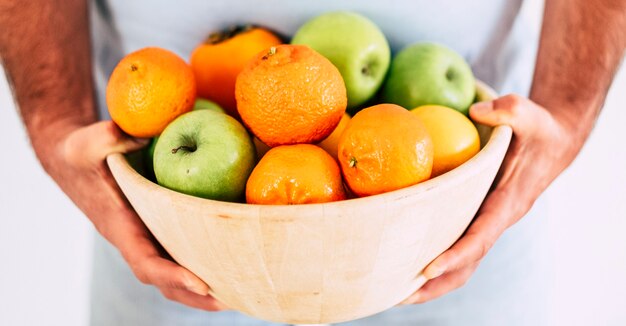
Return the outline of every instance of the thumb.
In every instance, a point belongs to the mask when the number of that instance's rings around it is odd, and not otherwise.
[[[127,153],[139,150],[144,147],[150,142],[150,138],[138,138],[130,136],[122,131],[113,121],[110,120],[97,123],[91,126],[94,128],[90,131],[93,132],[94,141],[98,143],[97,148],[100,148],[100,157],[105,157],[112,153]]]
[[[507,95],[491,101],[480,102],[476,103],[470,107],[470,117],[475,121],[482,124],[494,127],[498,125],[509,125],[515,130],[521,119],[520,113],[520,107],[524,105],[525,99],[517,95]]]
[[[519,137],[525,137],[533,134],[539,129],[544,128],[539,122],[544,122],[553,121],[549,112],[544,108],[529,99],[514,94],[510,94],[491,101],[481,102],[475,104],[470,107],[470,116],[474,121],[487,126],[508,125],[512,128],[515,135]]]
[[[142,139],[132,137],[126,134],[112,121],[101,121],[81,128],[69,135],[64,144],[64,150],[67,158],[75,163],[83,162],[87,164],[103,161],[107,155],[114,153],[126,153],[138,150],[145,146],[149,143],[150,139]]]

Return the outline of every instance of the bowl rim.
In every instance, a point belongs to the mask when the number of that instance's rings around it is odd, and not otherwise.
[[[330,210],[359,206],[368,207],[368,203],[377,202],[387,202],[409,197],[413,197],[440,187],[449,187],[459,183],[465,179],[482,171],[481,167],[490,163],[492,153],[496,153],[503,147],[508,148],[512,135],[512,128],[507,125],[499,125],[493,128],[488,140],[477,154],[463,164],[448,172],[414,185],[388,192],[370,196],[353,198],[333,202],[289,205],[266,205],[219,201],[190,195],[179,192],[163,187],[139,174],[129,163],[122,153],[113,153],[108,155],[106,160],[114,176],[118,173],[125,173],[132,181],[148,191],[158,193],[159,195],[177,198],[181,200],[194,202],[200,205],[218,206],[223,210],[235,211],[239,212],[238,216],[258,216],[259,210],[271,210],[277,214],[292,212],[298,208]],[[490,87],[476,79],[476,87],[479,92],[485,92],[489,97],[496,98],[496,93]],[[252,214],[240,214],[248,210]]]

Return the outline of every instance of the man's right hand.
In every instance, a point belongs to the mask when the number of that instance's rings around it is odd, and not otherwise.
[[[114,153],[126,153],[138,150],[147,144],[147,139],[138,139],[127,136],[111,121],[103,121],[72,130],[59,137],[54,148],[47,150],[48,156],[45,160],[46,169],[62,189],[87,216],[102,235],[118,249],[136,276],[142,283],[156,286],[166,298],[193,307],[210,311],[224,310],[225,306],[209,295],[209,287],[194,274],[167,258],[167,254],[161,250],[150,233],[127,201],[113,178],[105,161],[107,155]]]
[[[43,1],[0,0],[0,60],[9,78],[19,110],[38,158],[46,171],[93,223],[97,230],[118,249],[139,280],[157,287],[168,298],[189,306],[212,311],[220,310],[224,307],[208,294],[209,287],[192,273],[167,258],[127,201],[112,176],[105,162],[106,155],[116,152],[130,152],[145,146],[146,142],[127,137],[112,121],[96,123],[97,117],[95,107],[89,33],[89,3],[85,0]]]

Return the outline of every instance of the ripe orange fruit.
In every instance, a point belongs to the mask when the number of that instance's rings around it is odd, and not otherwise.
[[[266,29],[256,27],[246,26],[233,28],[223,32],[211,34],[206,41],[195,49],[192,53],[190,62],[197,81],[199,96],[205,97],[216,102],[233,116],[238,117],[235,98],[235,84],[237,76],[254,56],[261,51],[275,45],[283,43],[278,37]]]
[[[339,123],[330,135],[317,145],[322,148],[334,158],[337,160],[338,158],[337,154],[338,150],[338,145],[340,137],[351,118],[349,114],[344,113]]]
[[[435,177],[451,170],[457,167],[475,155],[480,149],[480,141],[478,131],[472,122],[464,115],[458,111],[447,107],[435,105],[426,105],[411,110],[424,124],[431,138],[434,145],[434,157],[432,173],[431,177]]]
[[[347,106],[346,88],[338,70],[331,62],[318,53],[306,46],[298,45],[278,45],[258,54],[237,77],[236,88],[237,107],[243,121],[258,138],[270,147],[287,144],[314,143],[326,138],[338,124]]]
[[[339,141],[338,156],[340,165],[345,181],[354,194],[361,197],[378,194],[391,191],[416,184],[430,177],[433,161],[433,144],[425,127],[418,117],[401,107],[393,104],[380,104],[365,109],[356,114],[348,124]]]
[[[193,108],[196,95],[196,85],[192,70],[182,59],[175,54],[167,50],[154,47],[148,47],[129,54],[120,61],[114,70],[109,80],[106,91],[106,100],[109,112],[113,121],[123,130],[132,136],[145,138],[159,135],[168,124],[177,117]]]
[[[246,199],[249,204],[267,204],[282,205],[316,203],[330,202],[345,199],[346,195],[343,186],[340,170],[335,160],[322,149],[314,145],[306,144],[298,144],[275,147],[268,151],[254,169],[247,182],[246,189]]]

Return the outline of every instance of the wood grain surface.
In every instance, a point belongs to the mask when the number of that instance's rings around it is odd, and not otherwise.
[[[166,189],[151,182],[133,170],[122,154],[111,154],[107,159],[114,177],[132,205],[152,233],[177,262],[196,274],[211,287],[211,294],[232,308],[261,319],[285,323],[332,323],[357,319],[377,313],[394,306],[426,282],[420,273],[426,265],[455,242],[468,226],[490,187],[508,147],[512,133],[508,125],[493,128],[479,127],[484,146],[476,156],[461,166],[445,174],[414,186],[380,195],[331,203],[287,206],[264,206],[222,202],[193,197]],[[495,93],[482,83],[477,84],[479,100],[494,98]]]

